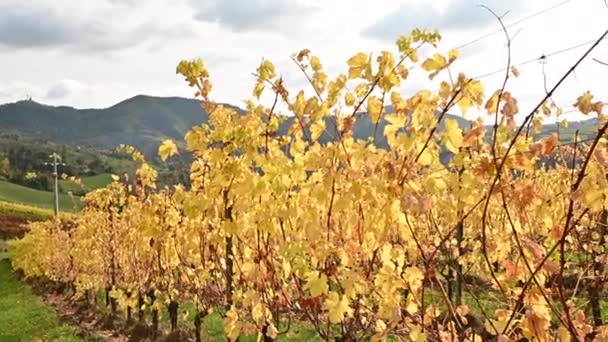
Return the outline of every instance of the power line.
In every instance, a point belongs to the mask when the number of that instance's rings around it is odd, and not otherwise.
[[[505,26],[507,28],[514,26],[521,23],[533,18],[541,15],[554,9],[562,6],[572,1],[573,0],[566,0],[550,7],[537,12],[531,14],[527,16]],[[460,45],[454,48],[455,49],[459,50],[463,48],[478,42],[484,39],[500,32],[504,32],[502,28],[493,31],[488,33],[473,40],[466,43]]]
[[[555,51],[547,54],[544,54],[539,57],[527,60],[511,65],[511,67],[517,67],[532,63],[533,62],[541,61],[545,61],[549,57],[561,54],[590,44],[596,41],[595,39],[586,42]],[[503,67],[494,71],[473,77],[471,79],[479,79],[484,78],[503,72],[508,68]],[[439,92],[439,89],[437,89],[432,92]]]
[[[548,54],[544,54],[539,57],[520,62],[512,65],[512,67],[517,67],[532,63],[532,62],[545,61],[549,57],[557,55],[579,48],[590,44],[596,41],[595,39],[583,43],[572,46],[556,51],[552,52]],[[504,67],[494,71],[474,77],[472,79],[479,79],[487,77],[504,71],[507,69]]]

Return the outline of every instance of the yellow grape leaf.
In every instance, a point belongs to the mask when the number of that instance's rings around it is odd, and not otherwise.
[[[261,81],[255,84],[253,91],[253,96],[259,99],[261,95],[265,88],[264,83]]]
[[[391,93],[391,101],[393,108],[394,111],[402,115],[407,115],[408,113],[408,102],[402,97],[400,93],[399,93],[395,91]]]
[[[418,291],[422,286],[422,285],[424,278],[424,273],[420,268],[413,266],[409,267],[407,267],[404,271],[404,275],[409,285],[410,289],[414,292]]]
[[[395,136],[397,131],[405,126],[406,121],[407,117],[393,114],[385,115],[385,118],[389,123],[385,126],[384,133],[390,146],[395,146]]]
[[[413,314],[417,313],[419,308],[419,305],[413,293],[409,293],[406,299],[405,309],[408,313]]]
[[[151,187],[152,188],[156,188],[156,184],[155,184],[158,174],[156,170],[152,168],[149,164],[145,163],[144,163],[137,169],[136,173],[137,177],[141,180],[142,185]]]
[[[573,105],[583,114],[588,114],[595,111],[598,115],[601,114],[603,107],[603,103],[599,101],[595,102],[592,102],[594,96],[588,91],[587,91],[577,98],[577,102]]]
[[[473,80],[467,81],[465,74],[459,74],[459,83],[461,83],[463,88],[460,98],[457,103],[460,108],[463,115],[473,106],[480,106],[483,104],[484,94],[484,89],[482,84],[480,80]]]
[[[373,96],[369,96],[368,99],[367,104],[368,110],[371,120],[374,124],[378,123],[382,114],[383,109],[383,105],[382,103],[377,97]]]
[[[537,134],[541,132],[543,123],[543,118],[541,117],[535,117],[533,120],[533,128],[535,132]]]
[[[444,100],[447,100],[452,94],[452,89],[449,83],[445,81],[443,81],[440,83],[439,94],[440,98]]]
[[[311,137],[314,141],[316,140],[322,135],[326,128],[325,121],[321,119],[322,120],[318,120],[312,124],[310,129],[311,131]]]
[[[313,271],[308,274],[307,279],[307,283],[304,287],[309,290],[311,294],[311,296],[316,297],[327,293],[329,289],[327,276],[323,273],[319,278],[319,272]]]
[[[347,61],[349,68],[348,78],[353,79],[359,77],[361,74],[367,67],[369,63],[369,56],[364,53],[358,53]]]
[[[320,71],[322,68],[321,62],[320,61],[318,57],[314,56],[312,56],[310,60],[310,64],[313,70],[316,72]]]
[[[301,116],[305,113],[306,103],[307,103],[305,99],[304,92],[300,90],[296,96],[294,103],[291,104],[291,109],[296,116]]]
[[[409,69],[402,64],[401,64],[397,66],[396,71],[399,76],[404,80],[408,78],[409,74]]]
[[[369,87],[367,83],[359,83],[361,84],[357,85],[354,92],[357,97],[363,97],[368,91]]]
[[[422,326],[418,325],[415,325],[410,328],[409,340],[413,342],[423,342],[427,341],[427,337],[424,331]]]
[[[345,95],[344,100],[346,105],[349,106],[353,106],[356,100],[355,96],[352,93],[348,92]]]
[[[230,341],[236,341],[240,335],[241,332],[242,324],[239,320],[237,311],[233,306],[226,314],[224,321],[224,329],[226,334]]]
[[[436,52],[433,56],[425,60],[422,64],[422,68],[427,71],[431,72],[429,75],[429,79],[433,79],[439,72],[445,68],[448,64],[444,56]]]
[[[386,323],[382,320],[378,319],[375,324],[375,331],[379,334],[372,338],[372,341],[376,341],[385,340],[386,338],[385,334],[383,333],[386,331],[387,327]]]
[[[387,51],[383,51],[379,57],[378,56],[377,61],[379,65],[379,69],[380,73],[383,73],[393,69],[395,65],[395,61],[394,56],[393,54]]]
[[[586,207],[590,208],[595,211],[600,211],[603,205],[603,201],[604,193],[601,188],[591,187],[585,191],[583,196]]]
[[[451,119],[445,119],[445,126],[446,146],[448,150],[454,153],[458,153],[459,149],[463,144],[463,140],[462,131],[458,125],[458,121]]]
[[[384,91],[387,92],[394,87],[396,87],[400,86],[401,82],[399,77],[398,76],[398,75],[393,72],[391,72],[387,77],[383,78],[380,82]]]
[[[252,312],[252,317],[256,323],[257,324],[261,326],[264,323],[272,318],[272,315],[268,308],[263,304],[261,303],[257,303],[253,308],[251,312]]]
[[[453,49],[448,52],[448,59],[449,63],[451,63],[456,60],[459,56],[459,51],[455,49]]]
[[[168,139],[163,141],[163,142],[159,147],[158,154],[162,161],[165,161],[170,157],[174,155],[178,154],[177,146],[176,145],[171,139]]]
[[[535,311],[528,311],[525,315],[522,321],[521,325],[522,333],[525,337],[529,339],[538,338],[544,341],[547,334],[549,332],[550,322],[545,315]]]
[[[328,82],[328,75],[322,72],[315,72],[315,73],[312,80],[312,84],[315,90],[320,93],[324,92],[326,86]]]
[[[560,342],[570,342],[571,340],[571,334],[569,330],[564,326],[563,325],[559,327],[557,334]]]
[[[268,60],[264,59],[258,69],[258,73],[261,78],[265,80],[269,80],[275,77],[276,75],[275,66]]]
[[[487,101],[485,105],[485,108],[488,114],[495,114],[498,110],[499,103],[498,100],[498,96],[500,92],[501,91],[496,91]]]
[[[328,312],[329,321],[333,324],[336,324],[342,322],[345,316],[349,316],[352,315],[353,310],[350,308],[348,299],[343,294],[341,298],[338,293],[332,291],[329,294],[324,304],[324,307]]]
[[[564,128],[568,128],[569,126],[569,121],[567,119],[563,119],[560,123],[560,127]]]
[[[418,158],[418,163],[422,165],[430,165],[433,159],[433,155],[429,148],[426,148],[420,156],[419,160]]]

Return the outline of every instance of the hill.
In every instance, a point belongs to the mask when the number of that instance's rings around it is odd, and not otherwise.
[[[52,192],[42,191],[11,183],[4,181],[0,181],[0,201],[19,203],[41,208],[53,209],[53,196]],[[59,194],[59,206],[61,211],[71,211],[81,206],[79,197],[72,197],[66,194]]]
[[[120,144],[133,145],[148,154],[155,152],[161,140],[168,138],[182,140],[186,131],[194,125],[206,121],[207,117],[196,100],[176,97],[162,98],[140,95],[103,109],[79,109],[63,106],[50,106],[31,101],[21,101],[0,106],[0,131],[31,136],[62,144],[88,146],[104,150],[112,150]]]

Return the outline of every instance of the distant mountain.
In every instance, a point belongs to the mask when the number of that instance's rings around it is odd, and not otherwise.
[[[0,132],[25,135],[58,143],[93,147],[99,149],[113,149],[120,144],[134,145],[148,155],[154,154],[162,140],[168,138],[181,142],[185,134],[192,126],[207,122],[208,116],[197,100],[177,97],[155,97],[139,95],[107,108],[101,109],[79,109],[63,106],[48,106],[30,100],[0,105]],[[354,126],[354,134],[356,138],[367,138],[373,134],[375,127],[367,115],[359,114]],[[377,129],[377,144],[381,147],[388,147],[383,132],[387,122],[381,119]],[[571,124],[567,131],[571,133],[578,128],[587,131],[596,125],[589,120]],[[468,127],[470,122],[458,116],[447,114],[446,118],[456,119],[462,128]],[[545,135],[555,130],[555,125],[544,127]],[[332,135],[327,132],[320,137],[322,141],[329,141]],[[280,134],[285,134],[285,129],[293,117],[282,128]],[[226,105],[239,110],[236,106]],[[327,127],[332,127],[328,122]]]
[[[167,138],[182,140],[185,133],[194,125],[207,121],[207,116],[201,108],[198,101],[178,97],[162,98],[139,95],[104,109],[78,109],[63,106],[59,107],[49,106],[30,101],[21,101],[0,106],[0,131],[31,136],[65,144],[90,146],[100,149],[113,149],[120,144],[129,144],[137,147],[148,153],[155,151],[160,141]]]

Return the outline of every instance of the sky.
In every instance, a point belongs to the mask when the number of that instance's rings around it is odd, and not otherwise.
[[[139,94],[192,97],[194,92],[174,71],[180,59],[202,58],[208,67],[214,84],[213,97],[218,101],[241,105],[250,95],[255,80],[252,75],[262,58],[271,60],[291,88],[309,88],[304,76],[289,56],[305,48],[320,58],[330,78],[347,72],[346,60],[357,52],[396,51],[395,39],[415,28],[439,29],[443,37],[438,52],[445,52],[500,28],[498,21],[479,5],[484,5],[501,15],[512,37],[511,56],[513,63],[529,62],[518,67],[521,76],[511,79],[508,87],[519,100],[521,112],[529,111],[545,95],[544,82],[550,88],[592,44],[549,55],[596,39],[608,28],[608,4],[603,0],[372,0],[28,0],[0,0],[0,103],[18,101],[30,96],[37,102],[53,105],[67,105],[79,108],[103,108]],[[592,60],[608,61],[608,42],[607,38],[555,93],[554,100],[566,110],[570,110],[578,95],[589,89],[599,100],[608,100],[608,67]],[[499,32],[460,49],[461,57],[450,69],[473,77],[491,73],[505,67],[507,56],[505,35]],[[434,90],[447,75],[442,74],[432,82],[420,71],[404,84],[402,92],[407,95],[423,87]],[[488,94],[501,86],[504,71],[482,78]],[[544,64],[535,59],[548,54]],[[544,13],[525,19],[530,16],[553,7]],[[571,119],[585,118],[572,114]]]

